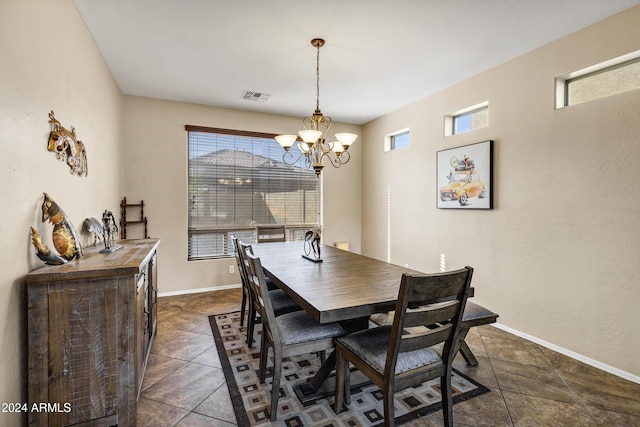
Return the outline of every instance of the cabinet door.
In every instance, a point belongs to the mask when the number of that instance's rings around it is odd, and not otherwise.
[[[52,284],[49,288],[49,327],[48,332],[49,354],[49,403],[58,403],[63,410],[65,404],[71,405],[72,411],[55,411],[49,414],[49,425],[72,425],[82,421],[95,420],[116,415],[118,403],[118,378],[117,374],[119,335],[118,324],[125,319],[119,319],[117,288],[115,283],[101,283],[69,282],[64,284]]]
[[[147,271],[145,268],[139,275],[136,287],[136,352],[135,356],[136,360],[136,396],[138,396],[142,386],[143,375],[146,356],[147,345],[150,338],[149,328],[148,289],[148,278]]]
[[[149,274],[148,283],[149,290],[148,294],[150,311],[149,316],[150,330],[151,336],[155,336],[157,332],[157,296],[158,292],[157,279],[157,255],[155,252],[149,264],[148,270]]]

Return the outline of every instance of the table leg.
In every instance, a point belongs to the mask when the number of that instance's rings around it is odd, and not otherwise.
[[[322,385],[329,377],[332,371],[334,370],[336,362],[336,356],[335,351],[332,351],[325,361],[321,366],[314,376],[310,381],[299,385],[301,392],[306,396],[308,396],[316,393]]]
[[[473,366],[478,366],[478,362],[468,345],[463,340],[460,346],[460,353],[468,365]]]
[[[335,368],[336,362],[336,355],[334,349],[328,356],[314,376],[307,382],[299,384],[294,387],[295,392],[301,402],[304,404],[315,401],[316,399],[328,396],[335,393],[335,376],[331,375]],[[340,322],[342,327],[350,333],[368,328],[368,317],[355,319],[343,322]],[[353,372],[351,381],[352,388],[358,387],[369,381],[366,377],[362,376],[362,379],[353,377],[358,372]]]

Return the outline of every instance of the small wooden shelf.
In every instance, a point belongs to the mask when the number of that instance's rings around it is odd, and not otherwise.
[[[142,200],[138,203],[127,203],[126,197],[123,197],[120,205],[121,209],[120,232],[120,236],[123,240],[127,238],[127,226],[137,224],[144,224],[144,239],[149,238],[148,233],[148,221],[146,216],[144,216],[144,201]],[[140,208],[140,220],[127,220],[127,208]]]

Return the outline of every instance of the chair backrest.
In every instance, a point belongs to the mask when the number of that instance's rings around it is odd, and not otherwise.
[[[272,342],[279,343],[280,339],[277,327],[270,327],[275,324],[275,315],[269,293],[260,259],[254,255],[252,247],[249,245],[240,244],[243,251],[248,279],[252,290],[258,303],[263,325],[263,333],[268,334]]]
[[[385,375],[394,373],[398,354],[419,349],[427,348],[443,342],[442,360],[446,363],[452,363],[455,356],[454,352],[460,331],[463,313],[473,272],[472,267],[466,267],[455,271],[425,275],[415,275],[403,274],[393,322],[385,369]]]
[[[256,227],[257,243],[268,242],[286,242],[286,233],[284,225],[257,225]]]
[[[240,246],[241,241],[234,236],[231,236],[232,241],[234,249],[235,257],[237,263],[238,269],[241,279],[242,287],[248,289],[249,285],[247,277],[246,270],[244,262],[242,258],[242,254]]]

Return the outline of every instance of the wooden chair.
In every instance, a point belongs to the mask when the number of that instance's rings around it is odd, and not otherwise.
[[[335,339],[337,358],[336,364],[335,405],[336,414],[342,411],[344,401],[350,404],[349,361],[383,391],[385,426],[394,426],[394,392],[420,384],[430,379],[440,377],[444,424],[452,427],[452,399],[451,382],[452,366],[460,333],[462,317],[473,272],[471,266],[451,272],[426,275],[403,275],[392,325],[368,329]],[[441,356],[430,347],[444,342]]]
[[[257,225],[256,228],[257,243],[270,242],[286,242],[286,233],[284,225]]]
[[[484,307],[467,300],[464,311],[463,316],[460,335],[458,343],[459,352],[468,365],[473,366],[477,366],[478,362],[465,340],[468,333],[472,327],[490,324],[496,322],[499,315]],[[394,317],[394,311],[384,313],[376,313],[370,316],[370,320],[373,324],[378,326],[391,325]]]
[[[244,243],[236,239],[233,245],[237,244],[236,259],[239,260],[239,270],[243,286],[243,302],[245,297],[244,292],[245,286],[247,290],[247,301],[248,305],[247,310],[247,336],[246,341],[249,348],[253,347],[253,339],[257,317],[260,313],[259,304],[252,286],[251,286],[247,272],[246,254],[249,253],[253,254],[252,246]],[[283,291],[271,283],[273,289],[267,284],[266,288],[270,294],[274,312],[276,316],[303,309]],[[241,325],[243,316],[241,306]]]
[[[264,274],[260,260],[251,253],[247,253],[248,267],[248,277],[259,302],[263,326],[261,342],[259,376],[261,385],[265,382],[267,360],[270,346],[273,350],[274,362],[271,396],[270,417],[271,421],[276,421],[283,358],[308,353],[323,353],[334,348],[334,338],[344,335],[346,331],[337,323],[319,324],[304,311],[298,311],[281,315],[276,317],[270,292],[264,292],[266,286]]]
[[[237,265],[241,280],[243,294],[242,295],[241,307],[240,316],[240,324],[243,325],[244,323],[245,312],[247,311],[247,306],[250,305],[252,300],[249,286],[244,269],[244,265],[241,258],[240,253],[239,240],[235,236],[231,236],[232,244],[233,242],[234,253]]]

